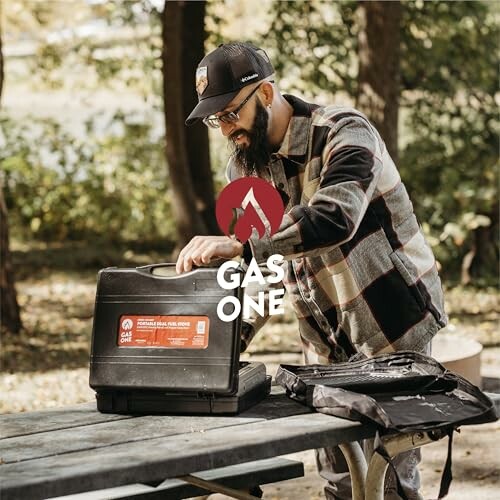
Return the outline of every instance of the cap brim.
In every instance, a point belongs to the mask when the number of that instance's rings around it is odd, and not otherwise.
[[[200,101],[190,114],[184,123],[188,126],[193,124],[200,119],[211,115],[223,110],[239,92],[241,89],[234,90],[236,91],[207,98]]]

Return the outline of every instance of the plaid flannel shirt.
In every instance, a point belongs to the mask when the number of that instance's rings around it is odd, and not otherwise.
[[[249,241],[252,256],[261,264],[272,254],[284,255],[285,276],[284,284],[299,321],[300,335],[308,362],[328,362],[344,360],[358,351],[368,355],[405,349],[421,350],[448,321],[444,311],[442,290],[432,251],[426,242],[413,211],[413,207],[396,167],[378,133],[363,114],[351,108],[310,104],[292,96],[284,96],[293,108],[293,114],[280,149],[272,155],[267,178],[281,194],[286,208],[280,229],[270,237],[268,233],[260,240],[255,230]],[[253,328],[243,330],[242,340],[246,346],[263,323],[262,319],[254,317],[245,319]],[[227,172],[230,182],[240,176],[230,158]]]

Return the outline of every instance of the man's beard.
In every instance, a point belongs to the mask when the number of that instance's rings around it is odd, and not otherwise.
[[[256,104],[256,112],[253,124],[250,131],[240,130],[235,131],[230,137],[234,137],[243,132],[246,136],[248,140],[248,146],[239,146],[230,138],[229,143],[232,150],[232,155],[237,167],[244,176],[261,176],[265,170],[265,168],[269,163],[271,151],[271,147],[267,137],[268,115],[263,105],[257,99]]]

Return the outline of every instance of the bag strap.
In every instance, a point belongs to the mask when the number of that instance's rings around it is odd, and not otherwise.
[[[452,447],[454,427],[448,430],[448,447],[447,456],[441,479],[440,488],[439,492],[438,499],[444,498],[448,493],[451,482],[453,477],[452,474]]]
[[[453,433],[455,429],[453,427],[448,430],[448,443],[447,456],[440,483],[440,487],[438,496],[438,500],[442,499],[448,494],[450,485],[453,479],[452,472],[452,453]],[[377,452],[388,464],[395,476],[397,492],[402,500],[409,500],[402,486],[399,476],[390,456],[387,451],[380,437],[378,429],[374,440],[374,452]]]

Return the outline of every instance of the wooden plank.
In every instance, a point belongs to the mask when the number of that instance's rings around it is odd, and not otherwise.
[[[271,420],[263,420],[246,424],[210,430],[203,433],[184,434],[112,446],[89,451],[69,453],[62,455],[0,466],[0,476],[2,487],[2,500],[25,499],[35,500],[48,497],[133,483],[149,483],[204,470],[315,448],[334,445],[373,436],[376,430],[372,427],[318,413]]]
[[[304,467],[302,462],[287,459],[278,457],[200,472],[192,475],[208,481],[212,481],[238,489],[296,478],[304,476]],[[52,500],[140,500],[177,500],[206,494],[206,490],[193,486],[179,479],[168,479],[155,488],[146,485],[136,484],[53,498]]]
[[[280,457],[271,458],[224,467],[200,472],[192,475],[197,476],[208,481],[224,481],[225,478],[231,478],[231,485],[238,488],[244,485],[250,485],[254,486],[304,476],[304,467],[302,462]],[[170,480],[167,480],[159,486],[165,486]]]
[[[268,398],[248,411],[238,416],[150,416],[130,418],[114,421],[102,422],[98,412],[82,412],[71,410],[68,415],[75,416],[77,421],[82,422],[80,413],[86,414],[91,422],[98,421],[93,424],[85,422],[84,425],[68,427],[62,429],[42,432],[34,430],[28,434],[0,440],[0,456],[5,464],[87,449],[95,449],[123,443],[127,443],[184,433],[203,432],[210,429],[241,424],[264,419],[273,419],[295,414],[310,413],[311,410],[287,398],[281,388],[277,388]],[[38,424],[30,418],[24,419],[38,428],[46,428],[58,418],[67,426],[66,420],[57,413],[50,412],[34,412],[38,418]]]
[[[71,428],[4,439],[0,441],[0,456],[4,464],[48,457],[77,451],[94,450],[120,444],[143,442],[147,447],[147,440],[177,435],[195,433],[199,434],[211,429],[248,424],[262,419],[241,417],[186,416],[182,417],[162,416],[146,416],[115,422],[102,423]]]
[[[89,425],[135,418],[135,416],[111,414],[102,414],[97,411],[95,401],[67,407],[30,412],[0,415],[0,439],[71,428],[83,425]],[[309,413],[311,410],[287,398],[283,398],[284,389],[279,386],[273,386],[271,394],[262,402],[243,414],[249,417],[266,418],[279,418],[287,415],[301,413]]]
[[[53,497],[47,500],[115,500],[136,498],[144,499],[149,498],[147,493],[154,493],[157,488],[141,484],[133,484],[129,485],[112,488],[97,490],[89,492]]]
[[[10,438],[18,436],[50,431],[56,429],[72,428],[80,426],[127,419],[133,417],[125,415],[103,414],[96,411],[96,402],[90,402],[68,407],[64,407],[53,409],[22,413],[0,415],[0,438]]]
[[[211,482],[215,482],[238,489],[242,489],[286,480],[304,476],[304,463],[297,461],[278,457],[204,471],[191,475]],[[144,497],[135,496],[130,499],[153,500],[177,500],[207,494],[202,488],[197,488],[191,485],[184,484],[183,486],[178,485],[180,479],[171,479],[163,482],[157,487],[155,492],[150,492]]]

